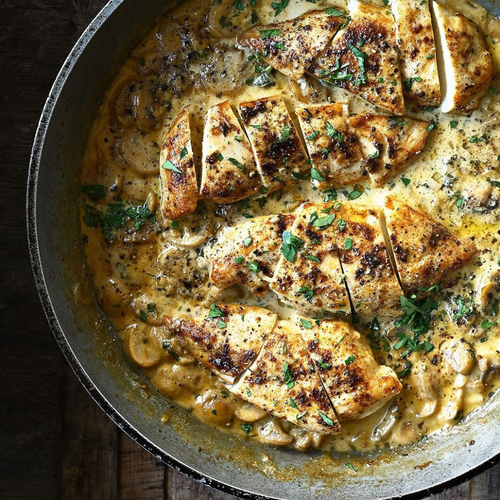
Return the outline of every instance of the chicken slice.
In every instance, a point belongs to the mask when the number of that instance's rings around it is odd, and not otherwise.
[[[369,346],[361,334],[353,329],[348,323],[332,320],[324,320],[320,322],[319,326],[307,320],[302,320],[302,325],[306,324],[308,328],[303,328],[302,334],[308,345],[309,354],[320,377],[340,421],[364,418],[378,410],[402,390],[402,385],[391,368],[377,363]]]
[[[326,10],[310,11],[294,19],[262,26],[253,27],[238,37],[237,41],[242,45],[248,47],[253,51],[261,54],[262,59],[275,69],[294,80],[300,78],[313,61],[324,49],[345,20],[345,14],[335,8]]]
[[[288,234],[293,238],[299,238],[291,242],[298,249],[290,254],[290,247],[286,248],[285,232],[283,236],[284,248],[276,269],[270,288],[286,303],[307,314],[322,316],[323,313],[349,315],[351,311],[348,294],[344,283],[335,240],[335,217],[334,204],[320,204],[306,203],[298,210],[296,219]]]
[[[214,249],[211,261],[210,278],[211,283],[220,289],[224,289],[237,283],[243,285],[257,296],[263,296],[269,287],[268,282],[263,277],[269,278],[273,276],[279,257],[282,235],[293,223],[296,215],[291,214],[287,215],[275,215],[253,218],[234,228],[222,238]]]
[[[354,183],[365,178],[367,174],[364,164],[362,152],[358,137],[349,126],[348,119],[348,108],[346,104],[340,103],[331,103],[324,105],[317,105],[297,108],[296,112],[306,143],[307,149],[316,173],[313,177],[315,185],[322,189],[332,186],[341,186]]]
[[[212,305],[207,317],[194,319],[187,317],[179,317],[170,321],[171,328],[179,340],[197,359],[214,373],[226,382],[233,384],[236,378],[248,368],[257,357],[265,340],[273,330],[277,320],[277,315],[266,309],[256,307],[236,305]]]
[[[253,101],[244,102],[239,105],[239,112],[247,131],[255,156],[258,169],[265,187],[271,192],[278,190],[294,182],[294,174],[303,175],[310,172],[310,166],[304,148],[282,97],[278,95]]]
[[[245,135],[240,128],[239,123],[227,100],[209,109],[206,117],[203,141],[203,149],[202,176],[200,190],[200,196],[211,200],[217,203],[232,203],[250,196],[256,192],[261,184],[260,177],[257,171],[251,147]]]
[[[483,37],[475,23],[458,13],[437,2],[432,2],[436,34],[438,62],[440,70],[442,99],[441,111],[445,113],[454,112],[467,114],[478,108],[480,100],[489,88],[494,76],[494,70],[491,55],[487,48]]]
[[[355,312],[362,315],[398,317],[401,313],[399,308],[402,291],[392,265],[390,255],[385,243],[382,227],[382,209],[364,207],[353,204],[339,204],[336,213],[336,240],[342,268]]]
[[[386,109],[395,114],[404,114],[404,103],[399,64],[399,48],[397,44],[394,18],[387,8],[366,4],[355,0],[350,2],[351,19],[344,28],[340,30],[330,45],[308,70],[314,76],[318,78],[326,85],[340,87],[363,98],[375,105]]]
[[[349,124],[353,132],[358,135],[365,160],[366,169],[374,186],[379,187],[403,171],[408,165],[412,163],[425,147],[431,129],[428,122],[422,120],[406,117],[365,114],[350,117]]]
[[[190,115],[190,105],[187,105],[180,113],[170,128],[160,152],[160,164],[161,208],[164,215],[171,220],[193,212],[196,208],[198,199],[198,189],[191,140]]]
[[[298,328],[285,321],[279,321],[275,327],[272,334],[268,337],[255,362],[229,390],[243,399],[277,417],[282,418],[311,431],[323,434],[337,434],[341,430],[337,418],[319,378],[311,369],[312,364],[307,352],[308,348],[307,344],[303,339]]]
[[[437,66],[436,49],[432,24],[429,2],[418,0],[392,0],[392,9],[396,22],[397,34],[400,50],[400,65],[404,96],[413,101],[418,105],[424,107],[438,107],[441,101],[441,92]]]
[[[398,272],[405,294],[423,295],[433,286],[441,283],[445,286],[446,282],[454,271],[468,263],[477,251],[476,247],[471,241],[460,238],[443,225],[427,215],[419,212],[404,204],[398,204],[389,197],[386,203],[386,213],[387,227]]]

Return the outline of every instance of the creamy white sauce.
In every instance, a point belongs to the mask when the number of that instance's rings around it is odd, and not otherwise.
[[[243,214],[262,215],[294,210],[303,200],[321,201],[324,194],[311,188],[309,181],[303,181],[280,195],[269,196],[262,208],[255,199],[220,207],[200,202],[197,212],[180,221],[176,229],[157,212],[158,227],[148,222],[136,231],[116,230],[116,236],[107,241],[100,227],[89,227],[89,212],[106,212],[108,203],[120,201],[136,206],[144,204],[155,214],[158,204],[158,148],[172,121],[186,104],[192,103],[198,130],[194,143],[195,154],[201,155],[201,130],[206,109],[228,98],[233,106],[242,101],[280,93],[286,97],[290,110],[316,92],[320,100],[349,101],[350,113],[378,112],[373,106],[339,89],[325,89],[312,79],[306,79],[301,86],[291,85],[283,75],[275,75],[276,85],[265,89],[242,84],[221,94],[209,77],[211,59],[205,52],[210,44],[233,50],[236,37],[214,40],[203,19],[210,6],[202,2],[187,2],[167,18],[163,18],[130,57],[117,76],[95,123],[82,173],[82,185],[106,185],[106,198],[94,201],[84,195],[84,202],[95,210],[82,208],[82,230],[85,250],[98,298],[134,363],[141,367],[160,391],[207,422],[245,437],[241,425],[255,417],[248,405],[228,393],[222,383],[183,349],[162,323],[162,315],[204,315],[212,294],[208,281],[209,257],[215,238],[245,219]],[[480,109],[467,118],[407,106],[407,115],[434,121],[437,125],[424,151],[405,172],[381,188],[373,189],[368,182],[355,186],[363,193],[357,202],[367,205],[382,205],[388,194],[434,217],[460,235],[473,237],[479,252],[470,263],[456,274],[455,285],[439,294],[439,308],[426,339],[436,347],[429,353],[415,352],[409,358],[413,365],[411,373],[403,379],[404,391],[389,405],[362,421],[343,423],[343,434],[327,439],[306,435],[289,424],[270,424],[270,417],[258,418],[249,434],[257,438],[262,425],[276,425],[283,438],[273,444],[290,444],[289,434],[298,448],[316,447],[365,450],[379,446],[409,444],[452,425],[489,399],[500,383],[499,325],[495,325],[499,296],[494,284],[500,273],[500,210],[497,206],[500,190],[500,97],[492,91],[482,101]],[[497,70],[500,64],[499,23],[482,8],[469,2],[446,0],[449,4],[475,21],[486,36]],[[380,329],[375,334],[382,349],[373,351],[380,362],[399,370],[404,362],[400,358],[401,350],[384,350],[397,342],[394,323],[380,319]],[[294,311],[280,304],[271,291],[261,300],[238,288],[225,292],[224,301],[268,307],[285,319],[294,316]],[[276,19],[270,7],[255,8],[260,24],[292,18],[314,8],[327,8],[330,2],[307,3],[302,0],[291,0],[288,6]],[[442,354],[464,347],[474,355],[469,368],[458,353],[454,369]],[[216,80],[228,81],[254,74],[250,62],[237,72],[215,75]],[[213,7],[208,19],[215,23],[228,2]],[[338,200],[347,199],[354,186],[337,189]],[[372,318],[361,318],[359,326],[369,335]],[[165,57],[169,60],[169,71],[158,72]],[[186,70],[181,57],[193,53]],[[234,18],[240,24],[248,10]],[[500,83],[496,80],[491,87],[500,91]],[[334,6],[347,7],[342,1]]]

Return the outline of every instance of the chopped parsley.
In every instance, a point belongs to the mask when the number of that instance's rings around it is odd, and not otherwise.
[[[343,135],[339,132],[327,121],[326,124],[326,128],[327,136],[333,139],[334,142],[336,142],[337,146],[340,146],[343,139]]]
[[[320,132],[319,131],[315,131],[310,134],[310,135],[305,138],[308,140],[313,140],[317,138],[319,136]]]
[[[306,259],[312,261],[317,262],[319,263],[320,261],[318,257],[314,255],[309,255],[311,254],[305,256]]]
[[[355,472],[359,472],[359,469],[354,466],[354,465],[349,462],[347,462],[343,465],[346,467],[354,471]]]
[[[346,17],[346,13],[342,11],[335,8],[329,8],[326,10],[326,14],[328,15],[340,17],[344,18]]]
[[[298,237],[294,235],[289,231],[284,231],[282,236],[283,242],[281,247],[281,251],[286,260],[290,262],[294,262],[298,251],[303,245],[304,241]]]
[[[227,328],[227,323],[220,319],[219,318],[217,324],[218,328],[222,329]]]
[[[253,424],[249,423],[244,423],[246,424],[241,424],[241,428],[248,436],[253,429]]]
[[[318,181],[324,181],[325,179],[315,167],[312,167],[310,174],[311,178]]]
[[[290,371],[289,363],[285,361],[284,370],[284,381],[287,386],[289,390],[293,388],[295,384],[294,380]]]
[[[403,176],[402,175],[401,180],[405,186],[408,186],[410,184],[411,180]]]
[[[239,169],[243,171],[245,174],[247,171],[247,170],[244,164],[240,163],[239,161],[234,158],[228,158],[229,161]]]
[[[97,184],[90,184],[82,186],[81,191],[95,201],[102,199],[106,196],[106,189],[103,185]]]
[[[306,329],[312,329],[312,323],[309,321],[305,319],[301,318],[300,321],[301,325]]]
[[[252,272],[257,273],[259,270],[259,266],[258,262],[254,262],[256,261],[248,263],[249,270],[250,269]]]
[[[281,143],[286,141],[290,136],[292,130],[290,126],[284,126],[281,131],[280,134],[280,136],[278,142]]]
[[[216,304],[212,303],[210,306],[210,308],[208,318],[218,318],[223,317],[226,315],[225,314]]]
[[[273,2],[272,1],[271,6],[275,12],[275,17],[277,16],[288,6],[289,0],[281,0],[278,2]]]
[[[250,236],[246,238],[245,238],[244,242],[244,246],[246,247],[250,246],[253,240]]]
[[[355,189],[349,193],[349,199],[354,200],[360,197],[362,193],[361,191]]]
[[[349,43],[348,46],[353,53],[357,60],[360,72],[361,73],[359,77],[357,77],[354,83],[357,85],[366,84],[367,82],[365,62],[368,57],[368,55],[357,47]]]
[[[353,245],[353,242],[351,238],[347,237],[344,241],[344,247],[347,251],[348,250],[352,249]]]
[[[261,39],[265,39],[270,37],[273,36],[277,36],[281,34],[281,33],[280,29],[268,29],[266,30],[259,30],[259,32]]]
[[[181,150],[180,155],[180,159],[182,159],[186,156],[188,155],[188,151],[186,147],[185,147]]]
[[[318,413],[323,421],[325,422],[325,424],[333,428],[334,424],[333,420],[326,415],[320,410],[318,410]]]
[[[292,398],[289,398],[289,406],[298,410],[299,409],[297,405]]]
[[[242,263],[244,259],[243,258],[242,256],[238,256],[234,258],[235,263],[240,264]]]
[[[314,295],[314,289],[309,287],[310,286],[306,285],[300,287],[297,293],[299,294],[303,294],[305,299],[309,302],[311,302]]]
[[[413,82],[422,82],[422,78],[418,76],[416,77],[411,77],[404,81],[404,86],[407,91],[410,91],[412,88]]]
[[[177,167],[169,160],[167,160],[162,164],[162,168],[178,173],[182,174],[183,172]]]
[[[308,224],[321,230],[327,229],[333,222],[336,216],[334,213],[321,217],[318,216],[317,212],[314,212],[310,217]]]
[[[449,122],[451,128],[454,129],[457,127],[458,123],[457,121],[452,120],[451,122],[450,120],[450,124]]]

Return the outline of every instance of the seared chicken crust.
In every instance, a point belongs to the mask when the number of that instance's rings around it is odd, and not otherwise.
[[[339,206],[337,212],[337,219],[335,235],[341,264],[355,313],[376,316],[398,317],[401,313],[399,307],[402,291],[390,259],[390,255],[385,243],[382,226],[383,222],[382,210],[378,208],[370,208],[357,205],[344,203]]]
[[[295,218],[294,214],[275,215],[253,218],[236,227],[225,235],[218,243],[214,250],[211,262],[210,279],[212,284],[219,288],[223,289],[238,283],[244,286],[257,296],[263,296],[268,288],[268,282],[261,277],[271,278],[274,273],[276,264],[279,258],[280,248],[280,243],[284,231],[288,230]]]
[[[393,0],[391,4],[396,23],[398,42],[400,49],[400,65],[404,96],[422,107],[439,107],[441,100],[441,92],[437,64],[436,49],[431,16],[429,2],[418,0]]]
[[[300,78],[315,59],[323,50],[345,20],[341,17],[329,14],[327,9],[308,12],[294,19],[262,26],[255,26],[238,37],[238,43],[249,48],[260,55],[269,65],[294,80]]]
[[[277,95],[259,99],[255,101],[248,101],[239,104],[238,109],[253,149],[258,169],[267,192],[272,192],[280,189],[295,182],[294,174],[299,176],[304,175],[310,171],[307,156],[282,96]]]
[[[267,336],[271,333],[277,320],[277,315],[266,309],[255,307],[230,304],[214,306],[208,317],[193,319],[186,317],[177,317],[169,321],[173,331],[184,346],[195,355],[198,360],[223,380],[229,383],[234,383],[235,379],[256,359]]]
[[[379,409],[402,390],[402,384],[392,369],[388,367],[377,363],[366,341],[360,333],[347,323],[333,320],[323,320],[318,327],[314,323],[311,329],[302,329],[302,334],[308,343],[309,354],[321,379],[337,415],[340,421],[364,418]]]
[[[349,117],[349,124],[358,136],[365,161],[365,167],[374,186],[378,188],[403,171],[424,149],[430,132],[429,122],[417,119],[404,117],[366,114]]]
[[[404,113],[404,102],[399,63],[399,48],[397,44],[394,18],[387,8],[353,1],[350,6],[350,20],[344,28],[340,30],[326,50],[311,66],[308,71],[327,85],[340,87],[367,100],[376,106],[386,109],[392,113],[400,115]]]
[[[261,185],[260,177],[257,171],[251,147],[246,136],[241,129],[228,101],[225,101],[209,109],[206,117],[203,144],[202,176],[200,190],[200,197],[209,199],[216,203],[232,203],[248,197],[255,193]]]
[[[436,31],[436,36],[438,51],[438,61],[440,65],[441,87],[443,98],[441,109],[444,113],[454,112],[468,114],[478,108],[481,99],[489,88],[494,77],[494,71],[491,53],[487,49],[484,39],[476,24],[460,14],[437,2],[432,2]]]
[[[358,136],[349,126],[348,113],[348,105],[343,103],[331,103],[324,105],[315,105],[296,108],[296,114],[298,118],[312,164],[319,174],[313,182],[321,189],[331,186],[338,186],[350,184],[363,180],[367,175],[360,143]]]
[[[277,417],[283,418],[297,425],[322,434],[338,434],[341,430],[337,418],[319,378],[311,369],[311,361],[308,355],[307,344],[294,326],[286,321],[279,321],[272,334],[266,341],[259,355],[254,363],[230,390],[241,398]]]
[[[198,189],[191,142],[190,115],[190,104],[182,110],[169,130],[161,149],[160,156],[161,210],[167,219],[174,219],[193,212],[196,208],[198,200]]]
[[[458,237],[442,224],[427,215],[417,211],[405,204],[397,204],[394,200],[388,199],[386,213],[387,227],[398,272],[405,293],[423,296],[431,287],[442,283],[444,287],[452,273],[467,264],[478,250],[471,241]]]
[[[338,255],[335,234],[336,223],[327,223],[329,218],[335,217],[334,204],[319,204],[305,203],[298,209],[295,221],[289,232],[294,236],[299,238],[303,242],[292,262],[286,259],[282,252],[270,288],[286,303],[303,312],[315,315],[324,314],[350,314],[351,310],[348,296]],[[322,220],[326,221],[324,225],[320,225]]]

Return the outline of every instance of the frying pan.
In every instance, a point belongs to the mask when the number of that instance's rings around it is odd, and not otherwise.
[[[161,396],[127,360],[93,294],[80,243],[78,203],[79,170],[91,125],[112,78],[132,48],[152,26],[156,15],[175,4],[168,0],[112,0],[93,21],[72,50],[61,70],[50,93],[41,117],[33,148],[28,182],[27,209],[30,254],[37,288],[48,320],[63,353],[80,380],[95,400],[116,424],[147,450],[167,464],[199,481],[243,498],[312,499],[332,498],[370,500],[400,497],[419,498],[465,480],[494,463],[500,452],[500,441],[497,436],[500,419],[500,396],[493,396],[487,404],[447,432],[433,435],[424,442],[408,447],[368,454],[324,454],[275,448],[232,436],[205,425]],[[490,0],[486,5],[497,15],[500,11],[500,0]],[[171,417],[166,424],[161,422],[165,413]],[[345,467],[349,461],[358,471]]]

